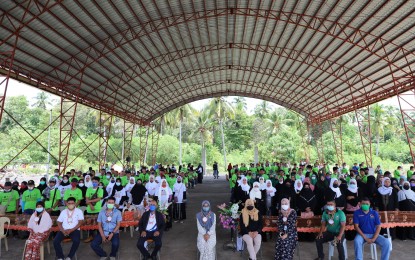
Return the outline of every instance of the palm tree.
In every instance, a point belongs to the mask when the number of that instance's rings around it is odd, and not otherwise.
[[[36,101],[37,102],[33,104],[33,106],[38,108],[45,109],[49,105],[51,105],[51,101],[49,100],[50,96],[44,92],[41,92],[37,94],[35,98]]]
[[[266,121],[269,125],[268,129],[269,129],[270,134],[276,134],[280,131],[286,129],[290,123],[295,123],[295,120],[289,118],[288,115],[287,110],[284,108],[275,108],[277,109],[273,110],[269,116]]]
[[[235,97],[233,101],[234,106],[235,104],[235,109],[237,112],[241,112],[246,111],[247,107],[246,99],[243,97]]]
[[[172,125],[176,125],[177,121],[179,124],[179,165],[182,165],[182,128],[183,122],[185,119],[189,119],[193,114],[195,110],[190,104],[186,104],[170,112],[168,117],[169,117],[167,121],[169,121]]]
[[[376,156],[378,156],[379,152],[379,146],[380,138],[384,133],[384,129],[387,124],[386,117],[386,113],[382,105],[376,104],[371,107],[371,115],[372,119],[373,131],[375,133],[376,139]]]
[[[268,117],[269,113],[271,109],[269,102],[262,100],[254,109],[254,114],[261,118],[265,118]]]
[[[226,154],[225,143],[223,127],[224,120],[227,118],[229,119],[233,119],[235,114],[234,111],[233,106],[223,97],[218,97],[220,98],[215,98],[211,100],[208,106],[208,108],[210,116],[213,116],[215,120],[219,122],[219,124],[221,132],[222,144],[224,160],[224,165],[227,165],[226,158]]]
[[[202,112],[194,110],[193,111],[193,115],[197,119],[193,121],[194,123],[193,127],[194,131],[192,134],[193,139],[199,139],[201,144],[201,157],[202,165],[206,172],[207,161],[206,163],[206,143],[212,140],[212,132],[211,134],[210,130],[213,124],[213,121],[207,109],[202,109]]]

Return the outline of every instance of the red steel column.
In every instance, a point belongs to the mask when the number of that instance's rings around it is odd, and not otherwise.
[[[132,144],[132,140],[134,133],[135,127],[134,123],[124,120],[123,135],[123,157],[122,159],[124,167],[130,167],[131,165],[132,154],[131,150]]]
[[[100,169],[104,166],[107,161],[106,160],[107,155],[108,141],[110,137],[111,132],[112,120],[113,116],[104,112],[100,111],[99,114],[99,152],[98,156],[99,156],[98,160]]]
[[[3,79],[0,79],[0,123],[2,118],[4,107],[6,96],[7,91],[9,83],[11,72],[13,68],[14,58],[18,39],[18,35],[19,34],[15,35],[14,45],[9,51],[1,52],[0,53],[0,60],[5,69],[6,67],[7,69],[7,73]]]
[[[367,167],[371,167],[372,165],[372,148],[371,135],[370,114],[370,108],[368,105],[366,108],[362,109],[355,110],[356,119],[357,121],[363,150]]]
[[[412,159],[412,162],[415,166],[415,137],[414,139],[415,133],[415,88],[407,92],[397,95],[399,105],[403,123],[405,130],[406,136],[410,150],[411,155]]]
[[[60,132],[59,155],[59,169],[60,173],[65,174],[66,172],[68,162],[68,158],[74,125],[77,106],[77,102],[74,102],[64,98],[61,98],[60,121]]]
[[[344,161],[343,155],[342,136],[342,118],[341,117],[337,118],[328,120],[330,121],[330,125],[333,138],[333,144],[336,152],[337,160],[338,165],[342,165]]]

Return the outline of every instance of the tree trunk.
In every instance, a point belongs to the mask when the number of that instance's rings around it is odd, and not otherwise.
[[[147,158],[148,146],[149,128],[147,126],[146,135],[146,143],[144,157],[143,161],[144,165],[148,165],[146,163]]]
[[[207,165],[206,158],[206,149],[203,138],[202,136],[201,151],[201,161],[204,171],[205,175],[207,172],[207,168],[206,170]]]
[[[225,168],[227,165],[226,155],[225,142],[223,128],[223,123],[221,118],[220,121],[220,127],[221,131],[222,145],[223,150],[224,162]]]
[[[379,152],[379,148],[380,136],[381,135],[377,134],[376,139],[377,144],[376,147],[376,156],[378,156]]]
[[[180,119],[179,132],[179,165],[182,165],[182,119]]]
[[[257,146],[255,143],[254,150],[254,162],[256,165],[259,161],[258,144]]]

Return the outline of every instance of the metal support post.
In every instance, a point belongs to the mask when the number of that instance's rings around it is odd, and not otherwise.
[[[124,119],[123,136],[123,148],[122,159],[124,168],[127,167],[127,168],[131,168],[131,163],[132,155],[131,150],[132,144],[132,140],[134,133],[135,127],[134,123],[129,122],[125,120]]]
[[[159,137],[159,133],[157,129],[156,125],[152,125],[152,159],[152,165],[155,165],[157,157],[158,143]]]
[[[319,163],[323,163],[324,161],[324,151],[323,132],[323,124],[321,123],[314,125],[314,129],[313,133],[316,144],[316,148],[318,156],[319,162]]]
[[[337,158],[337,161],[338,165],[342,165],[344,161],[343,153],[342,138],[342,116],[338,118],[329,120],[331,130],[333,138],[333,143],[335,150]]]
[[[150,127],[148,126],[143,126],[139,128],[140,145],[139,156],[139,161],[142,167],[146,165],[146,158],[148,143],[148,139]]]
[[[410,153],[412,158],[412,162],[415,166],[415,124],[415,88],[407,92],[397,95],[399,105],[402,118],[403,125],[405,129],[406,136],[410,150]]]
[[[77,106],[77,102],[74,102],[64,98],[61,98],[60,121],[60,132],[59,155],[59,170],[61,174],[65,174],[66,172],[72,135],[74,125]]]
[[[367,167],[371,167],[372,165],[372,148],[371,135],[370,114],[370,108],[368,105],[366,108],[362,109],[355,110],[356,120],[357,121],[363,150]]]
[[[109,140],[111,132],[112,120],[113,116],[104,112],[100,111],[99,114],[99,149],[98,160],[100,169],[105,166],[105,164],[107,161],[108,140]]]

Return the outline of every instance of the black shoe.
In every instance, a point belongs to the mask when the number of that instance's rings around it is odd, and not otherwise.
[[[324,258],[320,258],[318,257],[313,260],[324,260]]]
[[[150,258],[148,256],[144,256],[143,260],[148,260]]]

